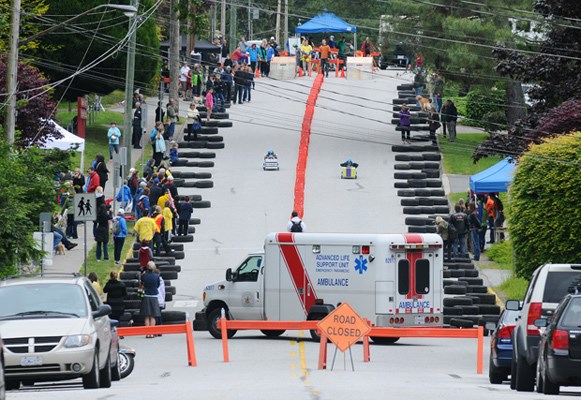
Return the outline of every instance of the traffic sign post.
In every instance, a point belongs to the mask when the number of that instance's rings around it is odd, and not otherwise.
[[[317,326],[323,336],[327,338],[336,345],[336,349],[334,355],[331,369],[333,369],[337,348],[342,352],[349,350],[352,368],[354,371],[353,361],[351,353],[351,346],[356,343],[369,332],[370,328],[368,324],[358,315],[348,303],[343,303],[338,307],[325,318],[319,322]]]
[[[74,203],[74,220],[75,222],[79,221],[84,223],[84,274],[87,275],[87,221],[96,221],[96,215],[97,211],[96,206],[96,195],[93,193],[79,193],[74,195],[73,205]]]

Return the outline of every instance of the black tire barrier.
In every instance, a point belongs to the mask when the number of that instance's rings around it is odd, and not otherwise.
[[[180,195],[181,198],[185,198],[187,195],[190,199],[190,201],[200,201],[202,200],[202,196],[197,194],[187,194],[185,195]]]
[[[209,180],[202,180],[200,181],[196,181],[194,187],[199,188],[210,188],[214,187],[214,185],[213,181]]]
[[[464,269],[465,273],[465,278],[477,278],[479,275],[479,271],[475,269]]]
[[[186,166],[186,165],[188,162],[188,160],[186,159],[179,159],[171,164],[173,165],[171,166]]]
[[[124,264],[124,271],[129,272],[135,272],[140,271],[140,267],[139,264],[135,265],[134,264],[128,265],[129,264]]]
[[[182,268],[180,265],[166,265],[164,266],[157,267],[161,270],[159,271],[166,271],[181,272]]]
[[[173,239],[174,242],[179,243],[193,242],[194,240],[194,239],[193,235],[186,235],[184,236],[174,236]]]
[[[394,179],[403,179],[407,180],[408,179],[412,179],[412,173],[410,172],[395,172],[394,175]]]
[[[188,160],[188,164],[187,162],[186,167],[197,167],[199,163],[200,162],[196,161]]]
[[[426,206],[420,206],[417,208],[419,208],[422,214],[430,214],[434,213],[434,207]]]
[[[438,170],[424,170],[426,169],[420,171],[426,175],[426,178],[440,178],[440,171]]]
[[[450,315],[457,316],[462,315],[462,307],[460,306],[454,306],[450,307],[443,307],[443,315]]]
[[[492,314],[496,315],[500,314],[501,311],[500,306],[496,305],[482,304],[478,306],[481,314]]]
[[[462,315],[478,315],[480,314],[479,309],[480,308],[476,305],[473,305],[469,306],[462,306]]]
[[[443,278],[451,278],[451,272],[447,270],[444,270],[443,273]]]
[[[189,224],[193,225],[197,225],[201,224],[201,219],[197,218],[192,218],[189,220]]]
[[[399,131],[408,130],[412,132],[426,131],[430,130],[428,125],[412,125],[407,127],[396,126],[394,130]],[[415,146],[415,147],[412,151],[424,151],[422,150],[418,150],[415,148],[424,147],[422,146]],[[417,140],[417,138],[412,137],[411,141],[412,140]]]
[[[193,178],[198,179],[208,179],[212,178],[212,173],[206,172],[195,172]]]
[[[499,319],[499,315],[482,315],[479,319],[477,323],[478,326],[485,326],[487,322],[492,322],[496,324],[498,323]]]
[[[136,279],[136,280],[140,279],[140,274],[139,272],[131,271],[121,271],[119,274],[119,279],[122,280],[132,280]]]
[[[430,195],[428,196],[437,197],[441,197],[445,196],[445,191],[441,189],[431,189],[430,191]]]
[[[198,158],[200,154],[200,152],[194,151],[183,151],[179,152],[179,157],[182,158]]]
[[[425,124],[428,122],[426,118],[413,117],[413,115],[410,119],[410,123],[413,124]],[[392,125],[399,125],[400,121],[400,119],[398,118],[394,118],[390,121]]]
[[[211,118],[215,120],[220,120],[229,119],[229,115],[228,113],[216,112],[212,112],[211,114]],[[202,111],[199,113],[200,117],[201,118],[206,119],[207,117],[207,113],[206,111]]]
[[[413,150],[409,149],[412,147],[410,146],[396,145],[392,145],[392,152],[397,153],[404,153],[413,152]]]
[[[204,141],[192,141],[188,142],[187,148],[195,148],[202,149],[206,147],[206,142]],[[187,147],[185,146],[184,146],[182,147]]]
[[[432,222],[428,218],[420,217],[406,217],[405,220],[405,224],[409,226],[422,226],[422,227],[426,226]]]
[[[414,194],[419,197],[430,197],[431,193],[431,190],[429,189],[415,189]]]
[[[472,328],[474,324],[471,320],[456,318],[452,318],[449,323],[449,325],[453,327],[464,328]]]
[[[401,197],[414,197],[415,195],[415,191],[413,190],[398,190],[397,193],[398,196]]]
[[[409,183],[400,181],[399,182],[395,182],[394,185],[395,188],[410,188],[410,187]]]
[[[128,288],[137,288],[140,286],[141,282],[140,280],[136,279],[132,279],[128,280],[119,280],[124,283],[124,285]]]
[[[450,212],[449,208],[446,206],[438,206],[434,207],[434,212],[437,214],[449,214]]]
[[[465,270],[450,270],[450,276],[454,278],[460,278],[465,277]]]
[[[142,300],[140,299],[138,300],[125,300],[123,301],[125,308],[125,309],[138,310],[141,308],[141,304]]]
[[[193,208],[210,208],[211,206],[211,202],[209,201],[193,201],[195,202],[191,202]]]
[[[127,259],[125,264],[123,265],[139,265],[138,252],[134,250],[133,254],[134,256],[133,258],[129,258]],[[175,264],[171,261],[173,260],[166,259],[168,260],[158,257],[154,257],[155,260],[157,265],[162,265]]]
[[[448,206],[449,203],[447,198],[432,198],[434,202],[433,204],[436,206]]]
[[[403,214],[412,215],[416,215],[421,214],[421,209],[420,211],[419,207],[404,207],[403,210]]]
[[[428,161],[440,161],[441,159],[441,154],[439,153],[423,153],[422,156],[423,160]]]
[[[416,92],[410,91],[414,89],[409,89],[411,90],[404,90],[398,91],[398,98],[406,98],[404,99],[411,98],[415,98],[415,93]]]
[[[173,294],[166,291],[165,296],[165,301],[168,302],[172,301],[173,299]]]
[[[410,162],[410,168],[414,170],[423,170],[425,169],[430,170],[437,169],[441,168],[439,163],[431,162]]]
[[[401,105],[405,104],[407,105],[411,104],[415,104],[416,100],[415,98],[403,98],[401,99],[397,98],[399,99],[394,99],[392,100],[392,104],[397,105]]]
[[[218,132],[218,128],[216,127],[212,127],[202,126],[199,133],[202,134],[217,134]]]
[[[395,161],[406,162],[412,161],[410,160],[411,156],[407,154],[396,154],[395,157]],[[396,166],[399,165],[403,165],[401,164],[396,164]],[[409,164],[404,164],[407,165],[408,165],[409,168]],[[396,169],[398,169],[397,167]],[[408,167],[407,169],[409,169]]]
[[[166,288],[165,286],[166,292],[167,293],[172,293],[172,295],[175,295],[176,293],[176,288],[173,286],[169,286],[166,281],[164,281],[166,284]]]
[[[407,181],[412,188],[423,188],[427,187],[427,181],[424,179],[408,179],[408,181]]]
[[[403,206],[418,206],[419,204],[419,203],[418,199],[403,198],[402,200],[401,198],[400,204]]]
[[[476,297],[480,299],[478,304],[488,305],[492,305],[496,304],[496,297],[494,294],[482,293],[472,293],[468,294],[472,297]]]
[[[457,280],[451,279],[443,279],[443,287],[452,286],[459,286],[461,285],[457,285]],[[445,268],[444,270],[446,270]]]
[[[414,105],[408,105],[408,108],[410,112],[417,112],[421,111],[421,107],[415,105],[415,99],[414,101]],[[401,105],[397,104],[394,104],[392,108],[393,108],[393,111],[397,112],[401,111]]]
[[[464,295],[467,293],[467,288],[466,286],[456,285],[446,286],[444,288],[444,294]]]
[[[473,270],[475,269],[475,265],[474,264],[466,263],[449,263],[445,262],[444,265],[445,267],[449,269],[453,269],[457,270],[458,269]]]
[[[195,177],[195,172],[189,171],[173,171],[172,169],[172,174],[174,177],[175,178],[190,179]]]
[[[484,284],[483,280],[482,278],[472,277],[463,277],[461,280],[468,283],[470,285],[474,285],[483,286]],[[476,272],[478,272],[477,270]]]
[[[188,234],[195,234],[196,230],[195,226],[188,226]]]
[[[428,233],[427,231],[427,227],[425,226],[409,226],[408,229],[408,233]]]
[[[186,323],[187,316],[186,312],[178,311],[165,311],[165,310],[161,312],[161,317],[163,325],[164,324],[181,324]]]
[[[424,206],[433,206],[434,202],[433,203],[433,199],[429,198],[417,198],[419,205]]]
[[[168,280],[177,279],[178,277],[178,273],[174,271],[168,271],[166,272],[160,272],[160,276],[164,279],[165,282],[166,278]]]
[[[205,148],[210,149],[221,149],[225,148],[225,143],[221,142],[217,143],[213,142],[211,143],[207,143]]]
[[[207,142],[210,143],[212,143],[223,142],[224,140],[223,136],[217,135],[215,136],[211,136],[207,138]]]
[[[410,170],[410,168],[409,164],[395,164],[394,167],[395,170]]]
[[[227,121],[221,120],[216,122],[218,122],[218,127],[226,128],[227,127],[232,127],[233,125],[232,121]]]
[[[441,180],[433,179],[429,179],[431,180],[426,180],[427,186],[428,187],[434,188],[438,188],[442,187],[442,182]]]
[[[400,84],[402,85],[398,85],[396,88],[398,91],[411,90],[415,89],[413,84]]]
[[[199,154],[199,158],[206,159],[211,159],[216,158],[216,153],[214,152],[200,152]]]
[[[201,168],[210,168],[215,166],[213,165],[215,165],[213,161],[202,161],[198,163],[198,167]]]
[[[193,181],[189,180],[191,181],[187,181],[181,186],[184,187],[191,188],[195,187],[195,185],[196,181]]]
[[[459,296],[455,297],[443,298],[443,304],[445,307],[448,306],[468,306],[473,305],[473,299],[469,297],[465,296]]]
[[[468,285],[468,290],[472,293],[481,293],[485,294],[488,293],[488,289],[487,286],[479,285]]]

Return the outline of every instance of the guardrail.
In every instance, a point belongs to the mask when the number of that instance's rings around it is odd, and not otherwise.
[[[130,327],[119,327],[117,330],[119,336],[137,336],[161,334],[186,334],[186,342],[188,361],[188,365],[193,367],[197,366],[194,344],[192,322],[186,320],[185,324],[165,325]]]
[[[368,334],[362,338],[363,344],[363,362],[370,362],[371,358],[370,354],[369,337],[447,338],[473,338],[477,339],[477,353],[476,370],[477,374],[483,374],[483,354],[484,328],[481,326],[477,328],[440,328],[418,327],[403,328],[380,327],[372,327]],[[221,331],[222,336],[223,358],[224,362],[229,362],[228,340],[227,331],[229,330],[310,330],[317,329],[317,324],[321,321],[272,321],[250,320],[228,320],[223,316],[217,323],[218,327]],[[320,343],[319,354],[318,369],[326,369],[327,363],[327,337],[322,333]]]

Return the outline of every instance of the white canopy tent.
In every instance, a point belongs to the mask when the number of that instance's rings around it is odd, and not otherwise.
[[[51,138],[41,147],[48,149],[55,149],[68,150],[72,148],[73,146],[78,145],[77,151],[84,152],[84,147],[85,139],[82,138],[75,135],[59,125],[51,120],[47,122],[55,126],[55,127],[63,137],[59,139]]]

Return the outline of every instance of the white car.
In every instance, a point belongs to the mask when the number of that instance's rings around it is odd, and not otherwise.
[[[118,344],[108,316],[111,311],[110,306],[103,304],[90,281],[77,274],[57,277],[29,277],[3,280],[0,284],[0,328],[4,344],[6,390],[19,389],[21,382],[30,385],[36,382],[64,380],[82,378],[84,388],[91,389],[111,386],[111,381],[120,379],[118,365]]]

